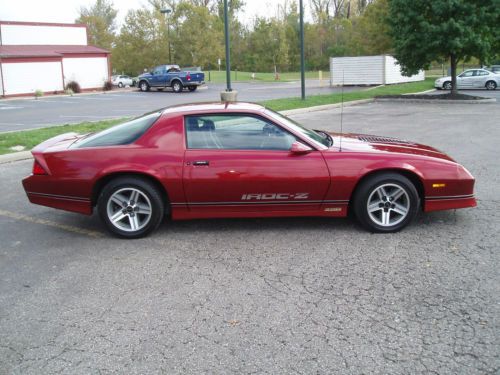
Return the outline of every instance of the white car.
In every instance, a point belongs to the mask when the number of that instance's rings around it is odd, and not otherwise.
[[[471,89],[475,88],[479,89],[484,88],[488,90],[495,90],[500,84],[500,75],[484,69],[469,69],[457,76],[457,88],[462,89]],[[440,78],[435,81],[434,88],[440,89],[451,90],[452,86],[452,80],[450,76]]]
[[[133,86],[133,79],[130,77],[126,75],[115,75],[117,76],[112,76],[111,79],[112,84],[121,88],[122,87],[129,86]]]

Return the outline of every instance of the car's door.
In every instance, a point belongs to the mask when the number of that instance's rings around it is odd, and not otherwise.
[[[476,71],[477,70],[468,70],[457,76],[457,87],[460,88],[469,88],[473,87],[474,76]]]
[[[329,187],[330,179],[328,168],[320,151],[314,150],[307,153],[299,154],[290,152],[290,146],[298,139],[278,125],[263,117],[249,114],[186,116],[185,121],[186,147],[183,171],[183,184],[186,197],[190,210],[226,212],[299,211],[318,209]]]
[[[477,70],[477,73],[475,77],[474,83],[474,87],[477,88],[485,88],[486,83],[490,77],[490,73],[488,71],[484,70]]]
[[[157,66],[152,72],[152,76],[150,80],[150,85],[156,87],[162,86],[161,87],[165,86],[166,75],[166,71],[165,66]]]

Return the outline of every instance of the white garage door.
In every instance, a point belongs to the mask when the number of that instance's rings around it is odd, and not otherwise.
[[[105,81],[107,81],[109,77],[108,72],[108,62],[106,57],[87,57],[71,58],[63,57],[63,63],[64,75],[66,84],[70,81],[76,81],[82,89],[97,88],[102,88]]]
[[[11,63],[3,61],[2,65],[4,89],[4,95],[26,94],[33,93],[38,90],[45,92],[63,91],[61,64],[59,61],[43,62],[13,62]]]

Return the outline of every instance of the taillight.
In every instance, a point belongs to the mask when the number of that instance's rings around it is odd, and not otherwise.
[[[189,82],[191,79],[190,73],[187,73],[186,78]]]
[[[33,172],[32,170],[33,175],[47,175],[47,173],[43,167],[40,164],[37,160],[35,160],[33,166]]]

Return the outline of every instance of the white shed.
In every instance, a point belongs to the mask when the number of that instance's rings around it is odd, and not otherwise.
[[[421,71],[417,74],[409,77],[403,76],[400,70],[400,66],[395,58],[389,55],[380,55],[376,56],[340,57],[330,58],[330,83],[332,86],[341,85],[377,85],[421,81],[425,80],[425,72]]]
[[[32,95],[39,90],[45,93],[55,93],[62,92],[69,81],[77,81],[83,91],[102,89],[104,82],[110,79],[110,67],[109,52],[103,49],[87,45],[87,29],[85,25],[76,24],[43,23],[0,21],[0,96],[8,97],[13,96]]]

